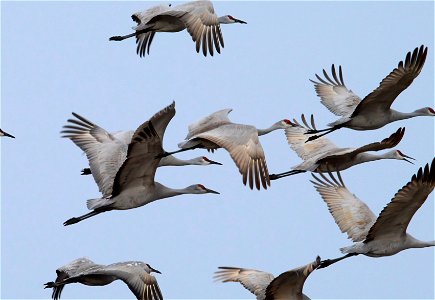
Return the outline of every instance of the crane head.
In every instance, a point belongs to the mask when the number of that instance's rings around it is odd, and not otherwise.
[[[204,165],[208,165],[213,164],[218,165],[222,165],[221,163],[211,160],[208,158],[204,156],[200,157],[201,164]]]
[[[187,190],[192,194],[203,194],[207,193],[220,194],[219,192],[206,188],[204,185],[200,184],[196,184],[188,187],[185,189]]]
[[[419,109],[413,112],[420,116],[435,116],[435,110],[433,108],[429,107],[426,107]]]
[[[148,270],[145,270],[149,273],[153,272],[161,274],[161,272],[153,268],[148,264],[145,265],[147,266]]]
[[[6,132],[1,129],[0,130],[0,136],[4,136],[8,137],[15,138],[14,136]]]
[[[233,17],[234,16],[228,15],[226,15],[219,18],[219,22],[222,24],[232,24],[234,23],[247,24],[247,22],[243,21]]]
[[[395,150],[396,154],[396,158],[400,160],[403,160],[412,164],[414,164],[413,162],[408,159],[414,160],[415,160],[415,159],[411,157],[406,155],[400,151],[399,150]]]

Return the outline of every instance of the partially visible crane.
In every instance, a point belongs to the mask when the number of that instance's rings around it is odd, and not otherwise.
[[[320,265],[320,257],[317,256],[316,260],[304,266],[290,270],[281,274],[275,278],[272,274],[265,272],[256,270],[233,267],[219,267],[220,270],[215,272],[214,279],[224,282],[238,282],[255,295],[257,300],[268,300],[289,299],[302,300],[311,299],[302,292],[305,281],[310,274]]]
[[[15,138],[14,136],[6,132],[1,129],[0,130],[0,137],[4,136],[8,137]]]
[[[82,175],[96,174],[94,178],[97,184],[102,173],[107,172],[112,173],[120,167],[127,157],[128,146],[133,138],[134,131],[120,131],[112,133],[107,132],[106,130],[78,114],[73,112],[74,119],[67,119],[68,125],[63,126],[64,130],[61,131],[64,138],[68,138],[76,144],[86,155],[89,161],[90,167],[82,169]],[[213,161],[204,156],[202,156],[187,160],[179,159],[173,156],[167,156],[160,160],[158,167],[165,166],[208,165],[214,164],[221,165],[221,163]],[[109,171],[105,167],[110,167]]]

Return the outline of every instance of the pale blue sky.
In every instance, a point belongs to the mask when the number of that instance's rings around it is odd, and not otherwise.
[[[224,298],[253,299],[252,295],[238,284],[213,283],[212,276],[218,266],[238,266],[268,271],[277,274],[312,261],[317,254],[326,259],[340,256],[339,248],[351,243],[339,230],[320,197],[309,182],[311,175],[303,174],[275,181],[267,191],[252,191],[243,186],[240,174],[226,151],[220,150],[212,155],[200,149],[180,156],[186,158],[205,154],[225,165],[205,167],[162,168],[157,171],[156,180],[170,187],[184,187],[198,182],[222,194],[172,197],[134,210],[109,212],[66,228],[61,224],[68,218],[86,213],[86,200],[100,195],[92,178],[79,175],[87,159],[71,141],[60,138],[59,132],[74,110],[109,131],[134,129],[159,110],[175,100],[177,113],[165,133],[165,148],[172,151],[185,136],[188,124],[219,109],[232,107],[231,120],[264,128],[284,118],[299,118],[301,113],[314,113],[319,128],[336,119],[319,101],[309,80],[333,63],[342,65],[347,86],[362,97],[371,92],[408,52],[424,43],[429,49],[426,63],[420,75],[392,106],[406,112],[434,104],[434,4],[430,2],[220,2],[214,4],[218,15],[229,14],[246,21],[247,25],[222,25],[225,47],[220,55],[205,58],[195,52],[195,46],[187,32],[156,34],[149,57],[139,58],[135,53],[135,41],[131,39],[119,43],[107,41],[110,36],[130,33],[134,22],[129,18],[132,13],[153,6],[155,2],[9,2],[1,1],[1,127],[17,139],[2,138],[1,233],[1,298],[49,298],[52,291],[43,289],[43,283],[55,279],[55,268],[83,255],[101,264],[130,260],[143,260],[162,272],[156,275],[165,298]],[[303,291],[312,298],[434,298],[434,248],[406,250],[387,258],[355,257],[311,274]],[[375,131],[359,132],[343,129],[328,136],[339,146],[358,146],[385,138],[402,126],[407,127],[404,138],[397,148],[418,160],[414,166],[400,161],[379,161],[355,167],[341,173],[347,186],[377,214],[420,167],[432,160],[434,153],[434,119],[422,117],[394,123]],[[270,173],[286,171],[301,160],[289,149],[282,130],[261,137]],[[132,298],[132,294],[121,281],[105,287],[66,286],[63,298]],[[422,240],[434,240],[434,198],[432,194],[409,225],[409,233]]]

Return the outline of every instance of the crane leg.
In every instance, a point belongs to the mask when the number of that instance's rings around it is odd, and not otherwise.
[[[123,36],[113,36],[109,38],[109,41],[121,41],[123,40],[137,35],[136,31],[135,33],[130,34]]]
[[[275,180],[280,178],[289,176],[297,174],[307,172],[304,170],[292,170],[290,171],[278,174],[270,174],[269,177],[270,180]]]
[[[183,148],[179,150],[171,152],[166,152],[166,151],[161,154],[158,155],[154,158],[161,158],[178,153],[182,152],[199,148],[201,148],[201,146],[200,145],[196,145],[188,148]]]
[[[140,35],[141,34],[151,31],[151,28],[147,28],[145,29],[139,30],[127,35],[121,36],[113,36],[109,38],[109,41],[121,41],[125,39]]]
[[[328,134],[342,127],[332,127],[334,128],[329,128],[322,130],[310,130],[305,134],[311,134],[321,132],[325,132],[325,133],[318,135],[314,135],[309,137],[305,142],[305,143],[316,139]]]
[[[354,256],[359,255],[359,253],[350,253],[335,259],[329,259],[321,261],[320,266],[319,265],[318,269],[324,268],[330,266],[330,265],[342,260],[346,258]]]
[[[101,213],[104,212],[111,210],[112,209],[106,208],[98,209],[96,209],[84,215],[78,217],[74,217],[69,219],[62,224],[65,226],[66,226],[78,223],[79,222],[86,219]]]

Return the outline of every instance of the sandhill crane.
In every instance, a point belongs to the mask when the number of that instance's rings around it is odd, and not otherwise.
[[[63,289],[66,284],[75,283],[79,283],[91,286],[102,286],[107,285],[116,280],[121,280],[126,283],[138,300],[158,300],[163,299],[163,297],[155,277],[150,274],[151,272],[160,273],[160,271],[153,269],[149,264],[138,261],[132,261],[116,263],[108,265],[99,265],[86,258],[79,258],[66,265],[61,267],[56,270],[57,276],[55,282],[47,282],[44,288],[53,288],[52,298],[56,300],[60,298]]]
[[[277,122],[267,129],[258,129],[253,126],[233,123],[229,120],[228,115],[233,109],[222,109],[188,126],[188,134],[185,141],[178,144],[181,149],[170,153],[164,153],[167,155],[198,148],[205,148],[212,151],[221,147],[227,150],[239,169],[243,177],[243,182],[246,186],[248,179],[250,188],[253,189],[254,181],[257,189],[260,190],[260,181],[265,190],[270,184],[269,175],[265,158],[264,152],[260,143],[258,136],[266,134],[278,129],[283,129],[291,123],[286,119]]]
[[[15,138],[14,136],[6,132],[1,129],[0,130],[0,137],[4,136],[8,137]]]
[[[323,69],[323,74],[326,80],[316,74],[317,79],[321,82],[311,80],[314,84],[317,94],[321,99],[321,103],[327,107],[334,114],[343,117],[338,120],[329,124],[330,128],[319,130],[313,130],[308,133],[326,132],[320,135],[313,135],[308,140],[312,140],[336,130],[344,127],[356,130],[371,130],[380,128],[392,122],[419,116],[435,116],[435,110],[429,107],[422,108],[409,113],[403,113],[390,108],[392,104],[399,94],[407,88],[420,73],[426,60],[427,52],[427,47],[422,46],[415,48],[412,54],[408,52],[404,64],[401,60],[397,67],[386,77],[381,81],[379,87],[369,94],[362,100],[349,89],[345,86],[343,78],[341,66],[339,68],[339,79],[333,64],[331,68],[333,79]]]
[[[271,274],[266,272],[250,269],[230,267],[219,267],[220,270],[216,272],[214,278],[223,282],[238,282],[255,295],[257,300],[291,299],[299,300],[311,299],[302,293],[304,283],[307,278],[320,264],[320,257],[317,256],[316,260],[304,266],[282,273],[276,278]]]
[[[175,114],[175,101],[173,103],[160,111],[140,126],[135,132],[128,147],[127,157],[119,167],[111,165],[111,162],[104,163],[95,173],[93,168],[92,173],[102,194],[102,198],[93,199],[87,200],[87,208],[93,211],[79,217],[75,217],[64,222],[64,226],[74,224],[88,218],[107,211],[114,210],[123,210],[130,209],[142,206],[154,201],[165,198],[183,194],[200,194],[209,193],[220,194],[217,192],[206,188],[200,184],[191,185],[183,189],[172,189],[154,181],[155,172],[161,156],[164,152],[162,146],[162,141],[167,125]],[[99,170],[104,170],[104,172],[99,172]]]
[[[330,179],[321,173],[321,179],[312,174],[316,181],[311,181],[325,202],[340,230],[347,233],[349,238],[353,240],[354,244],[339,250],[346,255],[341,257],[322,261],[320,269],[346,258],[361,254],[372,257],[391,256],[405,249],[429,247],[435,246],[435,241],[426,242],[418,240],[406,232],[409,223],[416,212],[423,204],[435,186],[435,158],[429,167],[427,163],[424,169],[420,168],[417,174],[412,177],[410,181],[397,192],[391,201],[382,211],[377,218],[364,202],[360,200],[347,189],[339,173],[338,180],[329,172]]]
[[[121,131],[113,133],[109,133],[103,128],[86,119],[78,114],[73,112],[74,119],[67,119],[68,125],[63,126],[64,130],[60,132],[64,134],[62,137],[71,139],[86,155],[89,161],[90,167],[82,169],[82,175],[90,175],[94,172],[94,178],[97,183],[100,181],[101,173],[108,172],[112,174],[114,169],[118,170],[127,157],[127,153],[128,145],[133,137],[134,131]],[[179,159],[173,156],[167,156],[160,160],[158,167],[165,166],[205,165],[221,165],[221,163],[213,161],[204,156],[202,156],[187,160]],[[110,168],[108,171],[104,168]]]
[[[307,122],[303,114],[301,117],[305,127],[300,124],[294,119],[290,126],[284,129],[288,142],[291,147],[304,162],[293,167],[292,170],[278,174],[270,174],[270,179],[273,180],[292,175],[309,171],[314,172],[341,171],[358,164],[381,159],[395,159],[402,160],[413,163],[406,158],[414,159],[397,150],[393,150],[379,155],[367,153],[370,151],[377,151],[392,148],[400,142],[405,132],[405,128],[400,128],[389,137],[381,141],[368,144],[358,148],[339,148],[328,139],[324,137],[308,142],[309,137],[306,133],[310,130],[315,130],[315,125],[313,115],[311,115],[311,127]]]
[[[220,24],[233,24],[235,23],[246,24],[246,22],[235,18],[230,15],[226,15],[218,18],[214,11],[212,2],[203,0],[189,2],[172,7],[169,5],[160,5],[152,7],[144,11],[138,12],[132,15],[132,19],[137,22],[137,26],[133,27],[134,33],[123,36],[112,36],[109,40],[119,41],[136,36],[137,54],[141,57],[148,53],[153,39],[156,32],[178,32],[187,29],[193,40],[196,44],[196,51],[199,53],[202,43],[203,55],[207,57],[207,50],[213,57],[215,47],[217,52],[220,53],[220,47],[224,48],[224,41],[221,31]]]

